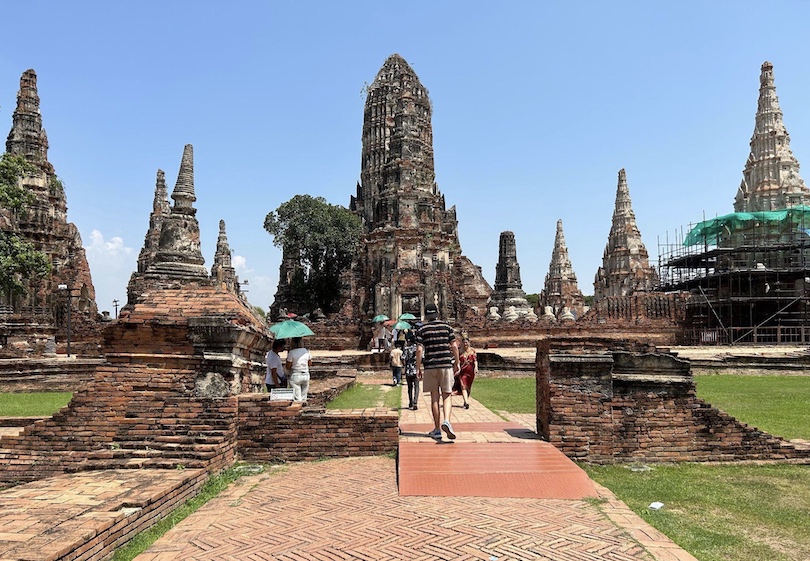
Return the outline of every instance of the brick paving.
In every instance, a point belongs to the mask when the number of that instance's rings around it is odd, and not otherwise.
[[[168,533],[135,560],[139,561],[276,560],[428,560],[445,559],[597,561],[601,560],[696,561],[692,557],[631,512],[606,489],[595,486],[604,504],[578,500],[466,496],[403,496],[398,489],[396,460],[383,457],[367,457],[292,464],[271,468],[268,472],[243,478]],[[503,420],[473,400],[470,410],[454,407],[453,420],[459,434],[458,440],[470,446],[505,444],[536,439],[524,423]],[[428,403],[422,398],[419,411],[401,410],[402,444],[436,446],[423,436],[431,427]]]
[[[142,561],[226,560],[230,561],[297,560],[480,559],[492,561],[539,560],[695,561],[693,557],[644,522],[604,488],[593,484],[602,501],[472,496],[405,496],[399,493],[396,459],[385,457],[363,457],[273,466],[263,473],[242,478],[173,529],[135,559]],[[190,470],[123,470],[65,475],[15,487],[0,493],[0,561],[72,558],[80,543],[95,543],[99,554],[86,559],[102,559],[102,545],[119,539],[129,519],[172,494],[182,499],[196,473]],[[511,416],[505,421],[473,400],[471,409],[453,408],[453,420],[459,434],[458,443],[471,448],[504,445],[530,447],[537,443],[530,418]],[[431,427],[428,403],[422,398],[419,411],[402,410],[402,445],[440,448],[419,431]]]

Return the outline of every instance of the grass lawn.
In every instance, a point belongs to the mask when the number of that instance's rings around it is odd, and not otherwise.
[[[503,411],[513,413],[536,413],[536,383],[534,377],[508,378],[482,378],[478,377],[473,381],[471,396],[492,411]]]
[[[635,472],[623,466],[584,466],[589,476],[611,490],[634,511],[701,561],[807,561],[810,557],[810,465],[753,466],[680,464],[664,466],[652,466],[651,471]],[[665,504],[660,511],[652,511],[647,508],[654,500]]]
[[[53,414],[63,407],[67,405],[72,397],[72,393],[68,392],[40,392],[38,393],[0,393],[0,416],[10,416],[14,417],[31,416],[48,416]]]
[[[401,388],[397,387],[385,386],[377,384],[365,384],[358,382],[351,388],[341,393],[333,400],[327,403],[326,407],[329,409],[361,409],[375,407],[385,407],[395,409],[399,409],[401,405]]]
[[[706,401],[746,423],[759,429],[787,439],[810,439],[810,376],[745,376],[723,375],[704,375],[695,377],[698,396]]]

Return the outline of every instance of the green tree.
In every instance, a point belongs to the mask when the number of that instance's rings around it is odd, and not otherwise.
[[[35,197],[29,189],[19,185],[18,181],[25,173],[35,171],[36,167],[29,163],[21,156],[4,153],[0,159],[0,207],[8,210],[15,214],[24,213],[27,206],[35,203]]]
[[[24,279],[43,278],[50,273],[51,265],[46,255],[36,250],[34,244],[9,231],[0,231],[0,292],[7,294],[20,294],[25,292]],[[37,169],[22,157],[4,153],[0,159],[0,208],[14,216],[25,214],[26,208],[36,200],[30,190],[20,185],[18,180],[26,173]]]
[[[292,285],[293,297],[298,301],[305,303],[310,310],[319,307],[328,312],[335,311],[340,295],[340,276],[351,264],[361,232],[361,220],[345,207],[329,204],[324,198],[305,195],[297,195],[266,216],[264,227],[274,238],[274,245],[283,249],[285,256],[296,257],[302,266]]]
[[[533,293],[531,294],[526,294],[526,299],[530,305],[534,308],[538,306],[539,304],[539,294],[537,293]]]

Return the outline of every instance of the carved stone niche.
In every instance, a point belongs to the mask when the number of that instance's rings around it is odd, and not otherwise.
[[[195,395],[199,397],[224,397],[228,395],[235,395],[248,390],[252,373],[260,374],[263,370],[263,357],[272,342],[262,334],[233,324],[225,317],[214,317],[188,318],[188,338],[194,347],[196,355],[203,356],[199,369],[201,373],[195,380]]]

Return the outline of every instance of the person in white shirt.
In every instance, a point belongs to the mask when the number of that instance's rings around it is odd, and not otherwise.
[[[274,388],[286,388],[287,384],[287,377],[284,369],[284,365],[278,353],[284,350],[285,346],[285,340],[279,339],[273,341],[272,348],[266,355],[266,375],[264,380],[268,393]]]
[[[312,364],[311,354],[303,346],[301,337],[292,338],[292,347],[287,353],[285,365],[289,373],[289,383],[293,390],[294,401],[299,402],[306,402],[310,378],[310,374],[309,369]]]

